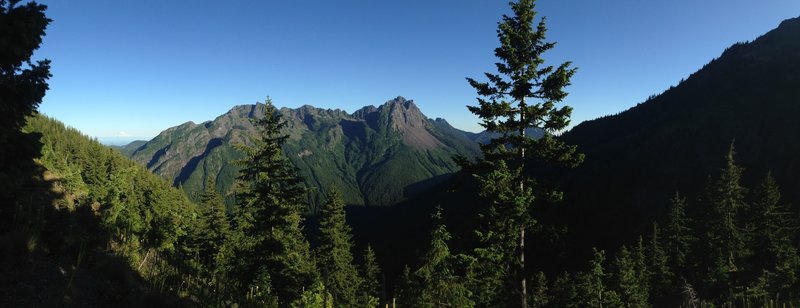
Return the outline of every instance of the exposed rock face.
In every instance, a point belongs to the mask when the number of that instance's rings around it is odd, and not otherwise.
[[[452,155],[474,156],[479,153],[477,145],[466,137],[467,133],[454,128],[442,120],[435,121],[427,118],[412,101],[398,97],[378,107],[366,106],[351,114],[341,110],[321,109],[306,105],[296,109],[283,108],[279,110],[287,124],[284,132],[290,137],[283,151],[306,179],[307,185],[314,190],[309,202],[315,205],[323,201],[325,193],[334,186],[344,193],[346,201],[350,204],[385,206],[399,202],[442,179],[438,176],[454,172],[458,168],[451,159]],[[181,185],[191,195],[202,190],[202,186],[208,176],[214,176],[219,188],[232,201],[231,188],[239,169],[231,162],[243,157],[233,145],[248,144],[257,133],[249,119],[263,116],[263,104],[237,106],[213,120],[198,125],[190,122],[166,130],[133,152],[131,157],[157,174],[173,180],[174,185]]]

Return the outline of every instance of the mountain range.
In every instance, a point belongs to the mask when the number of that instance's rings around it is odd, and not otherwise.
[[[320,204],[329,189],[336,187],[343,193],[346,203],[351,205],[382,206],[391,205],[406,199],[441,181],[458,169],[452,158],[455,154],[470,157],[478,155],[479,150],[476,142],[486,138],[486,134],[469,133],[454,128],[441,118],[434,119],[426,118],[413,101],[398,97],[378,106],[366,106],[352,113],[340,110],[322,109],[306,105],[296,109],[282,108],[278,111],[287,123],[284,133],[290,135],[283,151],[306,180],[306,185],[312,189],[309,200],[313,207]],[[234,145],[248,143],[257,133],[250,120],[262,116],[264,104],[240,105],[213,120],[198,124],[189,122],[167,129],[150,141],[133,143],[119,150],[157,174],[172,181],[175,186],[182,186],[191,197],[202,191],[203,183],[211,176],[216,182],[218,190],[225,195],[228,202],[232,202],[232,188],[239,169],[233,162],[243,157]]]

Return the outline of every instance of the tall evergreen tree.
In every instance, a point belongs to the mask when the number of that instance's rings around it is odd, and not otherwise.
[[[568,125],[572,109],[568,107],[556,108],[556,104],[562,101],[568,94],[564,91],[575,71],[570,62],[566,62],[556,67],[544,65],[542,54],[556,45],[545,40],[546,26],[543,18],[534,26],[536,15],[533,0],[522,0],[510,3],[514,16],[504,15],[496,30],[501,45],[495,49],[495,56],[500,60],[496,65],[498,73],[486,73],[489,82],[480,82],[467,77],[468,82],[477,90],[479,105],[467,107],[482,119],[481,125],[491,132],[496,132],[502,135],[482,147],[485,161],[505,161],[511,170],[525,170],[525,162],[530,159],[542,162],[575,165],[582,160],[582,155],[575,155],[575,149],[552,137],[552,133],[562,130]],[[517,200],[511,196],[505,202],[517,209],[506,211],[511,216],[499,217],[515,226],[514,234],[504,235],[506,239],[516,241],[515,249],[504,253],[517,256],[500,258],[505,264],[494,265],[500,273],[513,276],[521,307],[527,306],[524,249],[526,229],[533,224],[529,211],[532,199],[527,191],[531,185],[520,172],[513,183],[522,197]],[[538,140],[526,135],[526,129],[541,128],[547,133]],[[558,196],[552,192],[543,192],[548,195]],[[504,271],[505,267],[513,270]],[[503,280],[511,280],[511,276]]]
[[[268,275],[277,296],[282,304],[290,303],[299,298],[305,287],[313,285],[317,277],[316,269],[301,227],[306,191],[296,169],[283,154],[282,147],[288,137],[281,132],[286,124],[268,98],[263,108],[263,117],[253,121],[261,135],[253,139],[253,146],[243,145],[239,147],[247,157],[237,163],[241,166],[236,197],[237,208],[235,221],[241,237],[237,243],[240,263],[237,269],[243,284],[250,285],[257,281],[255,274]]]
[[[341,195],[337,189],[332,189],[328,194],[326,203],[322,206],[320,214],[320,227],[319,244],[316,250],[317,263],[323,283],[331,294],[336,305],[350,307],[357,306],[357,292],[360,288],[361,280],[353,263],[351,231],[345,220],[344,202]]]
[[[46,6],[33,2],[17,7],[18,1],[2,1],[0,3],[0,149],[0,214],[0,230],[14,227],[15,216],[18,223],[21,213],[27,211],[22,207],[30,207],[30,198],[25,196],[33,185],[31,181],[38,175],[33,159],[41,155],[40,135],[35,133],[25,133],[21,131],[26,122],[27,117],[34,114],[48,88],[50,61],[45,59],[32,64],[30,59],[34,51],[39,48],[46,29],[51,20],[45,16]]]
[[[626,307],[649,307],[648,301],[649,295],[646,273],[637,256],[636,252],[632,253],[627,247],[623,246],[614,261],[615,274],[618,285],[621,303]]]
[[[435,225],[431,235],[431,244],[424,257],[425,263],[413,274],[414,284],[419,290],[417,291],[419,295],[414,306],[423,307],[470,307],[475,306],[471,298],[471,292],[465,287],[463,278],[456,275],[453,266],[453,259],[447,243],[451,237],[442,221],[441,207],[434,215]]]
[[[543,272],[539,271],[536,276],[536,279],[534,283],[533,290],[531,297],[530,303],[531,307],[546,307],[550,302],[550,297],[547,283],[548,283],[546,276]]]
[[[667,215],[667,221],[664,230],[664,246],[669,261],[671,272],[677,275],[683,275],[687,268],[688,257],[691,253],[691,248],[696,238],[693,231],[691,218],[686,214],[686,199],[677,191],[671,201],[671,205]],[[674,282],[680,283],[682,279],[678,279]]]
[[[614,291],[608,288],[606,284],[609,275],[604,270],[605,252],[601,250],[594,249],[594,257],[590,262],[589,270],[580,274],[577,280],[577,296],[576,300],[581,307],[618,307],[622,306],[619,295]]]
[[[200,255],[203,261],[202,262],[209,270],[216,274],[220,269],[220,265],[232,256],[229,251],[230,247],[225,247],[231,238],[230,225],[223,198],[217,191],[214,179],[209,177],[205,185],[204,190],[200,197],[199,213],[201,222],[199,236],[201,243]]]
[[[764,282],[764,293],[781,298],[786,298],[787,294],[798,281],[797,273],[800,268],[800,259],[796,246],[792,243],[798,229],[796,215],[786,204],[781,203],[781,195],[772,174],[768,173],[756,190],[752,204],[754,217],[750,220],[754,223],[754,231],[752,236],[754,251],[753,259],[755,264],[753,271],[761,275],[760,280]]]
[[[575,308],[580,307],[578,301],[578,295],[575,281],[568,272],[565,272],[556,278],[551,289],[551,306],[554,307]]]
[[[744,260],[747,255],[746,236],[740,217],[746,209],[745,197],[746,189],[740,185],[740,181],[743,169],[735,163],[734,157],[735,153],[733,142],[726,157],[726,163],[719,176],[707,189],[710,205],[706,236],[707,245],[706,250],[707,259],[706,263],[709,269],[706,279],[707,283],[713,293],[730,299],[736,281],[737,274],[744,269]]]
[[[375,254],[370,245],[368,244],[364,252],[363,257],[361,276],[363,279],[360,294],[362,305],[359,306],[375,306],[368,304],[372,302],[380,302],[381,297],[381,271],[376,259]]]
[[[657,223],[653,223],[653,228],[649,243],[646,249],[646,256],[647,261],[640,260],[640,265],[647,265],[645,269],[648,272],[643,283],[649,285],[650,293],[652,298],[660,299],[666,296],[669,289],[672,284],[674,274],[669,267],[669,259],[663,247],[663,242],[660,237],[661,233]],[[640,237],[638,250],[640,255],[642,250],[644,250],[642,240]]]
[[[495,162],[495,169],[483,176],[478,178],[481,187],[480,194],[490,202],[488,210],[483,215],[482,228],[475,231],[482,245],[475,249],[479,266],[476,273],[479,280],[474,291],[478,296],[478,306],[513,306],[516,301],[516,296],[520,289],[514,277],[518,277],[523,269],[520,263],[524,259],[519,259],[520,255],[513,252],[524,248],[521,244],[520,219],[528,219],[526,204],[533,202],[533,189],[528,185],[521,193],[518,189],[516,180],[521,177],[521,169],[510,170],[504,161]]]

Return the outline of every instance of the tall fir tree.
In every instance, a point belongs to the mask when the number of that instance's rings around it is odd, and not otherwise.
[[[580,307],[621,307],[622,303],[618,294],[607,286],[608,275],[605,270],[604,266],[605,258],[605,251],[594,249],[594,256],[589,265],[589,269],[585,272],[579,275],[577,281],[577,294],[576,301]],[[635,278],[633,281],[637,281]]]
[[[646,260],[641,260],[639,265],[646,265],[645,269],[647,273],[644,283],[648,285],[650,290],[651,298],[662,299],[668,296],[668,291],[672,285],[674,273],[670,270],[669,263],[669,259],[663,247],[663,242],[660,229],[657,223],[653,223],[652,232],[646,249],[643,246],[642,240],[640,237],[638,250],[641,255],[641,251],[646,250]]]
[[[790,207],[781,202],[781,196],[777,184],[769,172],[755,191],[752,207],[753,216],[751,220],[754,224],[752,240],[754,266],[753,271],[761,276],[759,280],[763,282],[763,293],[770,296],[780,298],[786,298],[798,281],[797,273],[800,268],[800,259],[797,248],[794,244],[794,239],[798,231],[796,214]]]
[[[512,182],[521,197],[510,196],[502,202],[517,209],[504,211],[510,216],[496,217],[513,225],[514,233],[501,236],[506,240],[515,241],[514,249],[503,252],[514,257],[501,257],[502,264],[493,265],[497,272],[510,277],[503,277],[504,282],[512,279],[517,281],[515,288],[520,307],[527,307],[525,260],[524,255],[525,232],[533,223],[529,212],[532,200],[529,190],[532,182],[526,180],[525,161],[532,160],[547,163],[556,163],[574,166],[582,160],[582,156],[575,154],[575,146],[568,146],[551,135],[567,127],[572,109],[568,106],[557,108],[556,104],[562,101],[568,94],[564,91],[575,71],[570,62],[566,62],[556,67],[544,65],[542,54],[554,47],[554,43],[545,41],[546,29],[544,17],[536,23],[536,12],[533,0],[521,0],[510,4],[513,16],[504,15],[498,26],[497,34],[501,45],[494,52],[499,61],[496,65],[498,73],[485,73],[489,82],[480,82],[467,77],[469,84],[477,90],[479,106],[468,106],[469,110],[483,119],[481,125],[491,132],[500,133],[499,137],[482,146],[485,162],[505,161],[511,170],[522,170]],[[533,139],[525,133],[532,128],[542,129],[546,133],[539,139]],[[553,198],[560,195],[551,191],[542,191]],[[497,288],[495,281],[488,281],[487,287]],[[498,292],[490,291],[490,293],[505,297]]]
[[[339,306],[352,307],[357,305],[357,293],[360,288],[361,280],[353,262],[351,229],[346,223],[345,217],[344,202],[338,190],[334,188],[328,193],[327,200],[323,205],[320,212],[320,225],[319,244],[315,251],[318,267],[323,283],[331,294],[335,305]]]
[[[229,245],[231,237],[229,218],[227,214],[223,198],[216,189],[216,185],[214,179],[209,177],[206,182],[203,193],[200,196],[199,213],[201,222],[198,234],[200,241],[200,255],[202,259],[202,264],[210,271],[214,274],[221,274],[222,268],[221,267],[229,258],[233,257]]]
[[[542,307],[547,307],[551,300],[548,288],[548,283],[546,275],[543,272],[539,271],[536,276],[533,287],[531,295],[530,305],[535,308]]]
[[[41,135],[37,133],[27,133],[22,131],[28,117],[36,113],[37,108],[49,87],[48,80],[51,76],[49,59],[32,63],[30,59],[35,51],[40,46],[47,27],[51,21],[45,14],[47,6],[32,2],[19,6],[17,1],[0,1],[0,149],[0,214],[0,231],[6,231],[19,226],[28,217],[22,217],[24,213],[36,211],[31,208],[33,179],[42,175],[32,159],[40,156],[42,144],[39,140]]]
[[[734,162],[735,150],[732,142],[724,166],[718,178],[713,181],[707,190],[707,199],[710,205],[706,236],[706,265],[709,270],[706,276],[706,283],[712,294],[727,299],[731,299],[740,273],[744,270],[745,262],[748,252],[747,241],[744,226],[741,222],[741,216],[746,210],[745,196],[746,190],[740,183],[743,169]]]
[[[424,256],[425,263],[412,275],[413,285],[418,289],[415,307],[471,307],[475,305],[471,298],[471,293],[465,286],[463,277],[457,276],[454,269],[454,257],[451,253],[447,243],[452,238],[442,221],[441,207],[437,209],[433,216],[435,223],[431,236],[431,244]]]
[[[667,220],[664,230],[664,247],[669,261],[671,272],[678,276],[685,275],[687,268],[691,264],[687,264],[688,260],[688,256],[692,253],[691,249],[696,239],[692,226],[693,222],[686,212],[687,205],[686,199],[677,192],[670,201],[671,205],[667,214]],[[675,283],[682,283],[680,277],[676,277]]]
[[[381,271],[376,258],[374,251],[369,243],[364,251],[363,256],[361,275],[363,279],[361,286],[361,290],[359,295],[361,299],[361,306],[368,306],[372,307],[371,303],[375,302],[379,303],[382,297],[381,290],[382,283],[381,282]]]
[[[281,132],[286,124],[268,98],[263,106],[263,117],[254,120],[254,125],[258,128],[260,135],[253,139],[251,146],[244,145],[238,146],[245,153],[245,158],[237,162],[241,169],[237,179],[238,183],[236,198],[237,207],[235,221],[240,237],[237,242],[239,261],[237,271],[242,283],[254,287],[267,288],[252,284],[259,281],[270,281],[281,304],[291,303],[300,297],[304,288],[313,285],[318,276],[310,251],[309,245],[304,236],[302,228],[302,212],[305,207],[306,191],[296,169],[283,154],[282,147],[288,137]]]
[[[649,292],[646,274],[645,270],[638,255],[640,254],[635,251],[632,253],[627,247],[623,246],[614,261],[614,267],[616,271],[615,275],[621,303],[626,307],[648,307]]]
[[[575,308],[579,307],[577,286],[576,282],[572,277],[569,272],[564,272],[556,278],[550,291],[551,305],[553,307]]]

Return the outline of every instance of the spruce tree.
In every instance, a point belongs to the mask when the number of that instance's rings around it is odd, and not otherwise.
[[[553,307],[576,308],[579,307],[578,295],[575,281],[568,272],[564,272],[555,279],[551,291],[551,303]]]
[[[22,132],[28,117],[36,113],[37,108],[48,89],[48,80],[50,76],[50,60],[44,60],[32,64],[30,59],[34,51],[39,48],[46,29],[51,20],[46,17],[45,12],[47,6],[32,2],[18,7],[18,1],[0,1],[0,150],[0,205],[0,231],[5,231],[19,225],[23,220],[21,216],[23,212],[34,212],[29,207],[34,196],[29,196],[34,178],[40,176],[40,172],[32,159],[40,156],[42,144],[39,140],[40,134]]]
[[[551,301],[548,288],[546,275],[543,272],[539,271],[536,276],[535,283],[533,287],[533,291],[531,295],[531,302],[530,300],[531,307],[546,307]]]
[[[327,201],[323,205],[320,212],[320,227],[319,244],[316,250],[317,263],[323,283],[331,294],[336,305],[350,307],[357,306],[357,292],[360,288],[361,280],[353,263],[351,231],[345,220],[344,202],[341,195],[337,189],[332,189],[327,196]]]
[[[471,292],[465,287],[463,279],[455,274],[453,266],[453,256],[450,252],[447,242],[451,237],[442,221],[441,207],[433,215],[435,225],[431,235],[431,242],[430,247],[424,256],[425,263],[412,275],[415,287],[419,288],[415,306],[420,307],[471,307],[475,305],[471,299]]]
[[[263,107],[263,117],[253,120],[260,134],[251,140],[254,144],[238,146],[246,154],[244,159],[237,162],[241,169],[237,180],[238,184],[236,198],[237,209],[235,222],[241,236],[237,242],[239,263],[236,270],[243,284],[257,287],[256,272],[268,277],[281,304],[290,303],[299,298],[304,288],[313,285],[317,277],[316,269],[301,227],[306,191],[296,169],[283,154],[282,147],[288,137],[281,132],[286,124],[268,98]]]
[[[687,264],[688,258],[691,253],[691,248],[696,238],[693,233],[691,217],[686,214],[686,199],[677,191],[671,201],[671,205],[667,215],[667,221],[664,230],[664,246],[670,264],[671,272],[677,275],[685,275],[687,268],[690,264]],[[680,283],[682,279],[678,279],[674,282]]]
[[[594,249],[594,256],[590,263],[588,271],[580,274],[577,280],[577,296],[576,300],[581,307],[618,307],[622,306],[619,296],[616,292],[608,288],[606,284],[608,275],[605,271],[604,265],[605,259],[605,251]]]
[[[647,265],[644,270],[648,271],[644,282],[649,288],[652,298],[663,299],[672,285],[674,273],[670,270],[668,257],[663,248],[662,240],[660,237],[661,233],[657,223],[653,223],[653,230],[648,244],[646,250],[646,257],[647,261],[641,261],[639,262]],[[638,251],[641,255],[641,250],[645,250],[643,247],[642,239],[640,238]]]
[[[525,167],[526,161],[531,160],[547,163],[556,163],[574,166],[582,160],[582,155],[575,155],[575,147],[567,145],[551,136],[567,127],[572,109],[568,106],[557,108],[556,104],[562,101],[568,94],[564,91],[575,71],[570,62],[566,62],[556,67],[544,65],[542,54],[556,45],[551,42],[547,42],[545,36],[547,29],[543,18],[536,23],[536,14],[533,0],[522,0],[510,3],[513,16],[504,15],[496,30],[501,45],[495,49],[495,56],[500,60],[496,65],[498,73],[486,73],[489,82],[480,82],[467,77],[469,84],[477,90],[479,106],[468,106],[469,110],[483,119],[481,125],[491,132],[500,133],[499,137],[482,146],[484,163],[504,161],[511,170],[520,170],[512,183],[519,196],[509,195],[501,202],[515,209],[502,210],[507,216],[489,218],[505,221],[513,225],[513,234],[507,234],[500,237],[515,243],[512,249],[504,251],[495,264],[485,263],[503,276],[500,281],[513,280],[517,282],[513,288],[521,306],[526,308],[526,281],[524,252],[525,232],[533,223],[529,211],[533,199],[530,193],[531,182],[527,180]],[[543,137],[536,140],[525,134],[530,128],[542,129],[545,133]],[[490,277],[485,286],[497,289],[495,277]],[[495,296],[506,297],[495,290],[487,290]],[[544,190],[543,194],[555,197],[559,194]],[[492,304],[499,304],[496,298]]]
[[[646,281],[646,274],[640,264],[636,252],[632,253],[627,247],[623,246],[621,249],[614,262],[615,274],[618,285],[620,299],[622,304],[626,307],[648,307],[649,290]]]
[[[781,195],[772,174],[768,173],[756,190],[752,204],[754,217],[751,221],[755,224],[754,232],[752,236],[754,251],[753,259],[755,263],[754,272],[760,275],[760,279],[764,282],[764,293],[780,298],[787,298],[788,293],[798,281],[797,274],[800,264],[797,248],[793,243],[797,230],[797,223],[796,214],[785,204],[781,202]]]
[[[214,179],[209,177],[205,185],[203,193],[200,196],[200,221],[199,236],[201,243],[200,255],[202,259],[202,264],[211,272],[215,274],[220,274],[221,266],[228,258],[232,257],[229,251],[230,248],[226,246],[231,238],[230,225],[223,198],[217,191]]]
[[[369,244],[368,245],[364,252],[361,275],[363,278],[360,294],[362,304],[359,306],[375,306],[369,304],[373,302],[380,302],[381,296],[381,271],[374,252]]]
[[[706,277],[707,285],[711,287],[713,293],[724,296],[729,299],[737,282],[735,281],[738,273],[744,269],[744,262],[747,255],[746,236],[743,225],[740,220],[742,214],[746,209],[745,197],[746,189],[740,185],[740,181],[743,169],[735,163],[734,157],[735,153],[733,142],[726,157],[725,166],[716,180],[711,183],[707,190],[710,207],[706,236],[707,246],[707,258],[706,263],[709,270]]]

